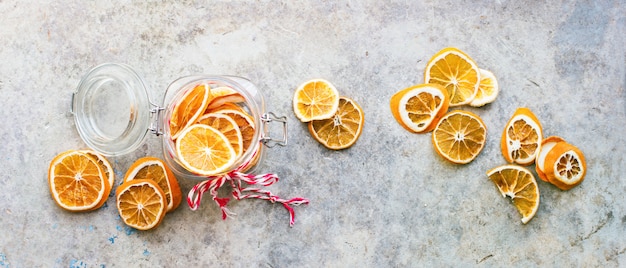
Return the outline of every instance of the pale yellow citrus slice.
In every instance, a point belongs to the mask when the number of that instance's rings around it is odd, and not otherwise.
[[[237,156],[228,139],[218,130],[212,127],[202,124],[195,124],[183,130],[180,136],[176,141],[176,151],[181,164],[188,170],[196,174],[209,176],[220,174],[228,170],[237,161]]]
[[[243,149],[242,154],[247,152],[251,146],[254,138],[255,132],[255,127],[254,122],[251,116],[244,112],[238,110],[230,109],[217,110],[216,113],[223,114],[229,116],[236,123],[238,127],[242,137],[242,141]]]
[[[229,141],[236,153],[237,157],[241,156],[243,152],[243,139],[239,127],[235,121],[229,116],[225,114],[219,113],[211,113],[201,116],[197,123],[210,126],[220,131]]]
[[[420,133],[431,131],[436,125],[440,118],[447,112],[449,105],[449,98],[447,90],[438,84],[421,84],[407,88],[396,93],[392,97],[390,103],[390,108],[395,119],[399,122],[401,126],[411,132]]]
[[[501,138],[501,151],[506,161],[510,163],[516,163],[522,165],[529,165],[534,163],[536,157],[540,150],[541,143],[543,138],[542,127],[538,119],[528,108],[523,107],[517,109],[506,125]]]
[[[487,176],[493,181],[503,197],[509,197],[514,205],[522,216],[522,223],[525,224],[533,218],[538,209],[540,201],[540,195],[538,186],[536,180],[530,171],[523,167],[516,165],[503,165],[490,170],[487,172]]]
[[[464,52],[456,48],[449,47],[442,50],[435,54],[429,61],[425,69],[424,79],[424,83],[435,83],[444,86],[448,92],[451,107],[467,104],[471,102],[477,93],[480,82],[480,71],[475,62]]]
[[[583,154],[578,148],[571,144],[566,142],[558,142],[547,154],[544,165],[544,170],[549,182],[553,184],[562,190],[568,190],[580,184],[584,179],[587,170],[585,158]]]
[[[83,152],[75,150],[70,150],[57,155],[50,163],[48,171],[48,179],[49,187],[53,200],[62,208],[71,211],[84,211],[97,209],[104,204],[111,190],[107,176],[96,159]]]
[[[475,159],[482,150],[485,144],[487,132],[486,126],[479,116],[467,111],[457,110],[453,110],[442,117],[439,121],[432,133],[432,139],[436,152],[448,161],[459,164],[465,164],[470,162]]]
[[[314,120],[327,119],[333,117],[337,110],[339,102],[339,95],[337,89],[328,81],[321,79],[314,79],[306,82],[299,86],[294,93],[293,102],[293,109],[296,116],[301,122],[307,122]]]
[[[549,182],[548,178],[544,171],[545,169],[544,167],[545,161],[549,151],[558,143],[565,141],[561,137],[555,136],[551,136],[542,140],[540,147],[540,150],[536,157],[535,162],[535,169],[539,178],[545,182]]]
[[[310,121],[308,127],[313,138],[329,149],[338,150],[347,148],[353,145],[358,139],[361,134],[364,122],[364,113],[360,106],[354,101],[346,97],[340,97],[339,102],[338,109],[334,116],[328,119],[316,120]]]
[[[182,198],[182,193],[177,179],[170,169],[163,160],[155,157],[142,157],[134,162],[127,171],[124,178],[124,182],[141,179],[149,179],[155,181],[164,193],[167,201],[167,212],[171,211],[177,208],[181,202]]]
[[[174,141],[178,137],[181,131],[195,122],[205,111],[208,105],[210,89],[209,85],[205,84],[200,84],[184,93],[183,97],[177,102],[173,108],[169,121],[170,135]]]
[[[116,188],[116,205],[121,218],[125,224],[139,230],[148,230],[157,227],[163,219],[167,210],[167,202],[165,194],[155,181],[148,179],[137,179],[127,181]]]
[[[228,103],[234,104],[235,103],[240,103],[245,102],[245,98],[240,93],[233,89],[229,87],[219,87],[211,89],[209,100],[209,103],[207,107],[207,112]]]
[[[492,72],[483,69],[479,69],[480,71],[480,82],[478,90],[476,95],[473,99],[469,104],[474,107],[480,107],[492,102],[495,100],[499,92],[499,86],[497,80],[495,76]]]

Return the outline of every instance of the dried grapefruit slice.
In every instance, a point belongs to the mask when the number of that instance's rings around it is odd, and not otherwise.
[[[447,112],[449,104],[449,97],[446,89],[442,86],[438,84],[421,84],[407,88],[396,93],[392,97],[390,103],[390,108],[395,119],[406,129],[412,132],[420,133],[430,131],[434,128],[441,117]]]

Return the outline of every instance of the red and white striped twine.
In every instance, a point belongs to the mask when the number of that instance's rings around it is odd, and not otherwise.
[[[218,190],[228,181],[232,188],[232,195],[236,200],[249,199],[258,199],[267,200],[273,203],[277,202],[282,204],[284,208],[288,210],[290,217],[290,226],[293,226],[295,219],[295,213],[291,205],[295,206],[303,204],[308,204],[309,200],[305,198],[297,197],[289,199],[283,199],[271,193],[270,191],[259,188],[253,187],[246,188],[243,184],[252,185],[269,186],[278,181],[279,179],[277,175],[269,173],[268,174],[256,175],[239,172],[242,167],[221,176],[211,177],[207,180],[200,182],[191,189],[188,195],[187,200],[189,207],[193,210],[197,210],[201,202],[203,194],[208,191],[211,194],[212,198],[220,208],[222,212],[222,219],[225,220],[229,216],[237,215],[225,207],[231,199],[228,197],[222,198],[218,197]]]

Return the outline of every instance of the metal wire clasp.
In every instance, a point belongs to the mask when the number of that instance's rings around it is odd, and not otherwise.
[[[271,148],[277,145],[283,146],[287,145],[287,120],[286,116],[276,116],[274,113],[270,112],[262,115],[261,120],[263,124],[263,135],[260,140],[267,147]],[[273,121],[281,123],[283,127],[282,130],[282,139],[277,139],[270,137],[269,124],[267,124]]]
[[[163,127],[161,124],[161,113],[164,109],[164,108],[150,101],[151,109],[150,107],[150,112],[153,119],[148,129],[154,134],[157,136],[163,135]]]

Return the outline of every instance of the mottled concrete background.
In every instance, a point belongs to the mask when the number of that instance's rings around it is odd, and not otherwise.
[[[625,160],[626,10],[624,1],[427,1],[145,1],[123,1],[111,4],[106,1],[0,1],[0,140],[0,267],[195,267],[330,267],[483,266],[626,267],[626,175]],[[60,151],[84,148],[69,111],[71,93],[87,70],[103,62],[124,62],[143,73],[153,99],[159,103],[168,84],[178,77],[193,74],[232,74],[247,77],[263,90],[268,109],[289,119],[289,146],[269,149],[261,171],[277,173],[282,179],[268,189],[284,197],[303,196],[312,200],[308,206],[296,207],[296,224],[290,229],[287,212],[279,205],[255,200],[234,201],[229,204],[238,217],[222,221],[214,203],[207,199],[197,212],[184,205],[167,216],[159,228],[144,233],[127,228],[119,217],[112,198],[98,211],[79,214],[65,212],[52,202],[46,180],[48,162]],[[395,122],[387,105],[392,93],[423,81],[423,68],[434,53],[447,46],[457,46],[474,58],[480,67],[494,71],[502,90],[495,103],[479,108],[460,107],[480,114],[488,128],[487,145],[470,165],[451,165],[434,153],[430,134],[412,135]],[[509,200],[502,198],[484,172],[504,163],[499,143],[502,128],[516,107],[531,107],[543,124],[546,135],[559,135],[580,148],[586,155],[589,170],[583,184],[567,192],[540,181],[541,205],[534,219],[525,226]],[[292,94],[299,84],[311,78],[324,78],[362,105],[367,120],[361,137],[352,148],[337,152],[327,150],[311,138],[305,125],[297,120],[291,109]],[[150,137],[138,151],[111,159],[119,182],[131,162],[144,155],[162,156],[159,137]],[[182,179],[185,194],[196,182]]]

